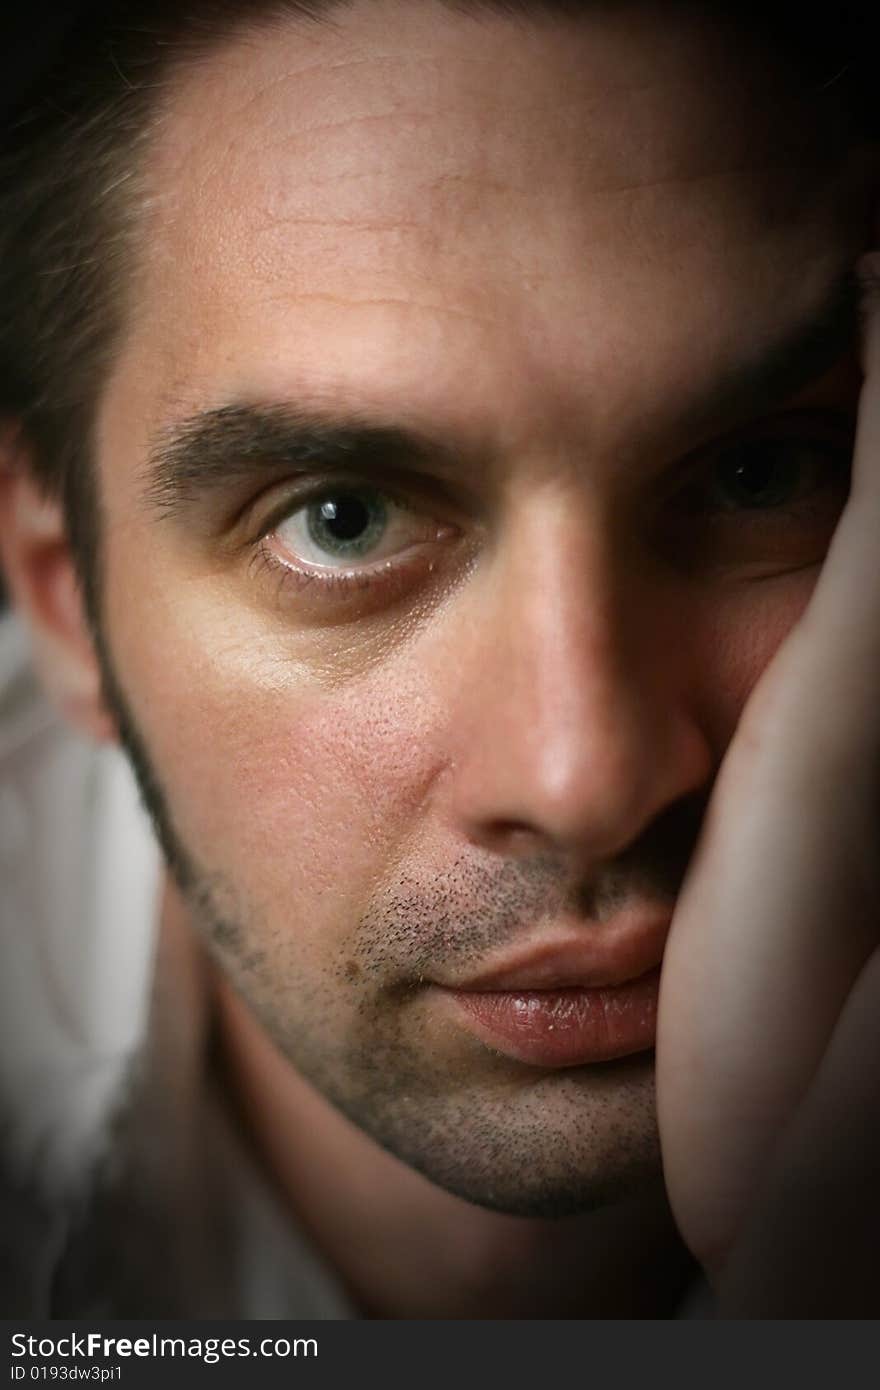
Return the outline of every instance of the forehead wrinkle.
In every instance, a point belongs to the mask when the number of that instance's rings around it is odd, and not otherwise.
[[[440,316],[462,321],[497,327],[501,320],[499,314],[480,313],[473,309],[447,303],[422,301],[409,296],[338,296],[330,293],[314,292],[296,293],[296,304],[320,303],[346,309],[364,309],[392,307],[396,310],[430,315],[433,320]],[[268,303],[285,302],[287,297],[283,293],[276,296],[267,296],[260,302]],[[426,275],[424,279],[429,280],[430,276]]]
[[[438,115],[449,113],[446,103],[449,93],[438,91],[436,104],[425,109],[407,106],[397,102],[384,111],[366,111],[342,117],[330,117],[311,121],[297,117],[296,130],[284,139],[292,142],[371,121],[409,121],[416,125],[436,121]],[[496,130],[504,119],[510,125],[512,117],[529,127],[536,116],[543,116],[551,112],[558,122],[568,109],[582,119],[584,115],[584,100],[582,94],[567,100],[555,93],[529,103],[521,99],[514,105],[507,99],[494,102],[481,90],[478,94],[482,122]],[[632,95],[627,87],[609,89],[609,93],[620,91]],[[398,73],[409,65],[405,61],[395,66]],[[594,99],[596,106],[601,104],[602,96],[596,92]],[[387,101],[387,94],[383,91],[375,94]],[[460,99],[464,94],[458,89],[455,94]],[[239,119],[244,113],[243,109],[234,119]],[[422,90],[418,95],[424,99],[425,94]]]
[[[433,10],[436,26],[431,33],[431,46],[417,51],[421,36],[408,27],[404,47],[388,52],[374,49],[379,38],[384,43],[388,29],[373,17],[396,6],[373,5],[368,13],[358,5],[339,15],[321,15],[319,24],[297,26],[303,42],[356,44],[357,53],[335,57],[328,53],[275,74],[253,91],[252,75],[243,69],[250,88],[239,116],[283,82],[295,81],[299,89],[304,79],[364,67],[400,74],[421,66],[440,76],[445,72],[446,36],[470,25],[494,29],[506,52],[505,69],[515,77],[497,109],[509,113],[511,94],[518,98],[527,88],[515,80],[516,71],[526,71],[531,81],[541,76],[541,64],[533,61],[547,48],[546,37],[551,34],[550,50],[560,33],[575,33],[580,39],[590,30],[590,48],[602,62],[601,81],[591,74],[591,89],[599,101],[619,92],[631,96],[672,85],[702,93],[706,85],[708,68],[728,69],[729,49],[717,27],[688,24],[684,15],[668,31],[669,43],[653,43],[650,59],[632,46],[626,25],[616,26],[609,14],[512,14],[500,7],[482,13],[450,5],[425,6],[425,11]],[[249,33],[257,46],[261,38],[285,33],[296,24],[295,16],[279,15],[236,31],[218,52],[225,57],[227,72],[242,68],[243,37]],[[579,62],[574,55],[575,43],[565,45],[566,70],[580,93],[566,104],[555,77],[545,77],[546,94],[539,105],[558,111],[581,104]],[[454,48],[456,75],[469,68],[478,73],[491,67],[478,45]],[[702,61],[700,72],[692,77],[681,71],[681,50],[694,47],[695,36]],[[614,80],[623,56],[627,56],[625,81]],[[494,70],[489,95],[497,86],[498,73]],[[531,110],[521,99],[516,104],[528,115]],[[380,81],[379,92],[387,91],[387,80]],[[480,97],[485,98],[487,88],[480,86]],[[373,45],[373,51],[364,54],[363,47]],[[400,28],[400,11],[393,16]]]
[[[266,217],[259,225],[258,230],[276,230],[288,227],[340,228],[353,232],[393,232],[403,230],[423,230],[424,223],[413,219],[402,218],[374,220],[341,216],[335,217],[316,217],[293,213],[289,215],[272,214]]]
[[[254,89],[250,83],[243,103],[237,110],[224,104],[232,120],[239,121],[268,96],[287,83],[296,83],[295,100],[300,104],[306,96],[300,89],[303,78],[314,75],[326,79],[328,74],[346,73],[352,69],[367,68],[376,71],[387,70],[397,77],[405,76],[411,69],[423,69],[438,79],[442,88],[445,71],[442,60],[437,54],[422,56],[408,50],[403,52],[346,58],[336,60],[322,59],[298,68],[289,69],[264,81]],[[583,105],[582,94],[567,99],[556,90],[529,104],[523,100],[517,101],[517,111],[528,118],[551,109],[560,116],[569,108],[580,111]],[[640,93],[665,85],[660,77],[650,81],[617,83],[610,82],[594,91],[598,100],[616,93]],[[487,68],[486,60],[458,51],[455,56],[456,78],[469,68],[477,75]],[[298,119],[298,130],[307,134],[332,128],[333,122]],[[509,94],[488,109],[504,116],[510,116],[511,104]],[[370,89],[362,95],[374,95],[384,100],[388,98],[387,82],[381,82],[376,90]],[[486,89],[479,85],[476,92],[485,106]],[[434,95],[445,100],[449,91],[439,89]],[[420,91],[425,95],[425,85],[422,81]]]
[[[481,71],[486,62],[456,52],[453,83],[443,83],[443,68],[439,59],[424,60],[439,77],[441,89],[453,85],[458,115],[469,120],[471,97],[477,96],[481,120],[491,133],[501,126],[510,130],[513,121],[530,128],[536,114],[552,113],[559,136],[566,130],[568,109],[578,116],[573,133],[580,142],[586,113],[583,91],[566,100],[558,85],[537,100],[528,100],[526,91],[507,92],[493,104],[491,91],[482,86],[475,94],[462,89],[461,72],[469,66]],[[449,90],[438,91],[436,106],[423,111],[397,102],[383,113],[368,109],[354,114],[314,120],[309,120],[307,95],[296,89],[292,94],[289,120],[295,123],[295,129],[281,137],[282,150],[315,137],[375,124],[378,130],[384,121],[424,126],[449,113]],[[223,93],[223,118],[233,127],[225,154],[242,145],[242,132],[247,132],[251,123],[246,119],[253,107],[286,82],[296,82],[300,73],[295,67],[264,82],[258,91],[249,90],[242,105],[229,104],[229,93]],[[610,95],[621,92],[629,105],[634,94],[641,94],[653,87],[664,88],[672,86],[679,92],[692,85],[696,92],[702,91],[702,84],[683,82],[680,77],[675,80],[606,85],[592,81],[590,94],[593,105],[602,108]],[[358,58],[351,66],[372,68],[389,64],[405,87],[407,70],[419,65],[404,54],[395,59]],[[357,99],[369,104],[377,98],[387,105],[388,97],[384,85],[344,92],[345,100]],[[313,63],[308,70],[326,74],[347,71],[348,61]],[[272,113],[275,120],[282,120],[280,106]],[[656,142],[652,140],[651,158],[656,156]],[[423,82],[419,91],[420,100],[425,97]],[[325,101],[336,94],[323,92]]]
[[[765,221],[779,216],[772,209],[782,207],[808,179],[805,169],[783,168],[788,192],[780,179],[768,190],[761,176],[771,164],[758,171],[723,169],[631,182],[591,190],[592,211],[574,200],[578,219],[555,216],[547,227],[540,189],[485,181],[475,174],[442,174],[414,184],[394,214],[375,216],[369,206],[362,209],[323,207],[314,189],[299,190],[297,204],[284,211],[261,211],[253,228],[254,236],[282,237],[289,232],[337,232],[373,253],[371,275],[383,279],[382,261],[396,283],[404,266],[409,280],[444,283],[443,265],[435,259],[443,240],[466,229],[469,239],[454,242],[458,267],[477,256],[484,258],[480,275],[468,289],[482,297],[490,279],[500,293],[499,273],[506,262],[517,276],[527,275],[532,290],[553,280],[552,270],[543,268],[548,255],[522,256],[523,215],[534,218],[539,236],[550,235],[557,247],[561,237],[580,238],[584,253],[603,228],[599,221],[603,207],[641,209],[650,197],[668,188],[705,186],[708,198],[713,182],[727,183],[724,195],[728,200],[760,201]],[[699,225],[685,224],[677,218],[673,230],[679,249],[690,225],[688,240],[702,235]],[[356,181],[349,175],[333,175],[316,187],[341,183],[349,191]],[[296,261],[312,253],[295,239],[290,250]],[[669,236],[669,229],[658,225],[658,248]],[[376,193],[376,179],[364,173],[370,191]],[[519,216],[511,216],[511,200],[517,200]],[[435,258],[429,269],[423,265],[427,256]],[[406,261],[399,260],[401,248],[407,247]],[[379,205],[389,201],[373,197],[370,201]],[[540,249],[540,243],[533,238],[528,245]],[[492,257],[485,258],[489,243]]]
[[[309,134],[299,130],[263,145],[260,154],[289,156],[292,150],[305,161],[298,178],[280,179],[262,196],[262,226],[279,227],[305,221],[295,209],[336,188],[344,190],[346,204],[395,201],[402,206],[395,224],[417,226],[433,217],[444,194],[473,192],[470,208],[485,224],[494,208],[507,214],[506,203],[514,197],[524,207],[544,208],[548,180],[535,178],[535,164],[545,158],[546,140],[517,141],[517,161],[493,166],[492,151],[480,148],[477,168],[461,168],[463,160],[473,157],[467,140],[461,148],[444,151],[433,138],[428,155],[434,166],[428,170],[422,128],[434,132],[435,118],[428,112],[399,110],[385,114],[348,117],[319,127],[327,132],[390,130],[393,138],[388,146],[381,138],[367,138],[366,148],[343,141],[343,148],[329,151],[329,161],[323,167],[310,159]],[[653,152],[649,167],[640,168],[646,158],[637,151],[619,150],[615,168],[635,163],[632,173],[616,173],[605,167],[607,152],[584,142],[569,170],[570,180],[565,188],[550,176],[555,197],[588,216],[590,200],[597,204],[658,189],[718,184],[758,189],[775,177],[774,196],[816,177],[829,167],[826,159],[793,160],[791,152],[731,160],[727,150],[675,148]],[[326,224],[348,227],[392,225],[392,219],[377,219],[367,216],[326,217]],[[212,178],[226,178],[225,159],[216,160]],[[462,210],[445,204],[443,211]]]
[[[339,118],[310,121],[308,93],[300,90],[304,76],[315,74],[323,80],[330,76],[345,77],[351,69],[367,69],[378,77],[391,66],[404,88],[420,75],[423,68],[429,68],[442,88],[453,86],[457,102],[464,102],[467,109],[457,112],[457,119],[468,121],[473,113],[469,109],[471,94],[462,78],[462,71],[472,70],[478,73],[488,66],[487,61],[456,48],[453,55],[452,83],[444,82],[443,54],[426,58],[407,54],[328,55],[291,66],[289,54],[284,54],[285,71],[267,76],[253,89],[254,63],[250,61],[252,51],[258,60],[261,55],[259,42],[246,47],[239,41],[232,40],[226,52],[225,67],[231,69],[239,84],[246,78],[250,83],[242,104],[230,103],[228,92],[215,90],[223,84],[215,82],[214,97],[223,97],[221,120],[231,128],[224,146],[211,160],[212,168],[206,169],[200,181],[202,188],[213,179],[228,179],[228,161],[233,154],[245,155],[249,143],[245,134],[253,124],[248,118],[256,102],[272,103],[277,89],[285,84],[293,88],[290,107],[271,113],[276,124],[294,121],[295,130],[260,145],[258,154],[280,149],[283,154],[292,146],[296,148],[312,139],[320,144],[319,136],[355,130],[384,129],[384,123],[409,127],[410,138],[416,133],[414,129],[433,125],[435,113],[399,105],[392,110],[380,113],[368,111]],[[500,120],[510,130],[512,120],[528,127],[532,113],[539,109],[543,114],[552,108],[554,125],[560,134],[566,129],[569,109],[578,117],[570,132],[578,142],[583,140],[582,130],[587,114],[584,94],[580,92],[567,99],[560,96],[559,85],[536,101],[529,98],[530,84],[524,83],[521,91],[508,92],[509,83],[505,83],[505,99],[492,103],[492,89],[479,86],[479,116],[490,128]],[[593,148],[589,157],[593,169],[585,170],[586,149],[580,153],[580,169],[586,177],[575,181],[588,185],[583,191],[597,197],[615,196],[639,188],[696,181],[700,177],[711,179],[723,176],[723,171],[711,170],[704,175],[678,170],[665,175],[611,182],[596,177],[597,163],[603,163],[609,151]],[[670,77],[635,78],[623,83],[604,83],[591,71],[590,94],[593,104],[601,106],[611,93],[620,91],[627,100],[654,87],[702,90],[702,84],[696,79],[691,80],[674,71]],[[515,177],[516,169],[501,187],[509,194],[516,191],[534,198],[540,197],[540,183],[536,186],[534,179],[534,162],[543,160],[546,137],[536,155],[533,150],[521,182]],[[348,187],[355,187],[359,175],[351,167],[340,173],[322,172],[306,165],[305,179],[313,189],[330,187],[335,180],[345,181]],[[361,88],[357,82],[351,84],[352,98],[369,103],[378,99],[387,104],[384,82],[378,81]],[[388,152],[376,149],[379,141],[367,139],[367,148],[348,152],[354,162],[362,167],[364,159],[374,148],[376,160],[384,160]],[[421,161],[423,146],[416,137],[413,152],[414,162]],[[655,138],[650,141],[649,158],[656,162],[658,151]],[[539,73],[535,80],[548,86],[548,74]],[[287,32],[287,21],[279,21],[278,32]],[[519,162],[527,142],[519,141]],[[338,27],[345,43],[353,38]],[[208,146],[214,128],[207,122]],[[487,172],[487,159],[483,157],[481,174]],[[190,101],[183,104],[192,106],[196,94],[193,87]],[[673,154],[679,162],[683,151],[679,148]],[[327,35],[317,34],[317,43],[324,42]],[[448,107],[441,104],[437,110],[445,115]],[[374,175],[361,172],[361,179],[370,179]],[[497,23],[503,16],[491,16],[491,23]],[[399,160],[403,150],[391,151]],[[194,158],[204,151],[193,149]],[[331,158],[341,152],[330,150]],[[334,93],[322,93],[325,100]],[[515,46],[514,55],[522,50]],[[437,143],[432,141],[432,154]],[[335,41],[332,32],[328,40]],[[551,59],[556,50],[551,47]]]
[[[345,72],[365,66],[376,67],[381,60],[373,57],[348,57],[335,60],[321,59],[285,71],[266,80],[248,93],[243,105],[232,113],[235,120],[248,114],[254,106],[258,104],[283,84],[295,82],[299,84],[305,78],[319,72],[323,76],[329,73]],[[401,61],[390,56],[384,61],[398,69],[401,65]],[[232,45],[227,51],[227,58],[235,57]],[[416,61],[407,55],[404,59],[404,63]]]
[[[341,228],[348,232],[409,230],[423,234],[427,229],[433,234],[437,232],[432,199],[451,193],[472,194],[467,200],[484,221],[487,212],[485,195],[491,193],[501,196],[520,190],[499,180],[485,180],[478,175],[463,172],[458,174],[442,174],[427,179],[423,185],[425,196],[417,201],[411,216],[402,211],[394,216],[349,215],[342,212],[334,214],[329,210],[321,216],[295,210],[289,212],[263,211],[256,231],[277,231],[292,227],[314,227]],[[375,189],[375,176],[367,171],[357,177],[346,173],[329,175],[311,185],[316,189],[342,184],[349,187],[360,181],[367,181]],[[415,185],[410,191],[411,196],[419,191]]]
[[[230,214],[225,203],[218,208],[217,227],[196,228],[197,246],[202,247],[207,237],[209,256],[200,258],[207,264],[207,282],[201,274],[198,278],[203,288],[207,284],[207,297],[212,306],[216,303],[223,313],[237,312],[244,306],[230,300],[227,310],[223,302],[225,286],[214,274],[218,269],[224,272],[229,263],[228,244],[237,244],[247,249],[247,259],[242,262],[251,272],[255,271],[266,278],[271,274],[282,284],[282,292],[275,297],[281,303],[287,297],[283,290],[283,284],[290,271],[295,268],[292,260],[280,265],[272,247],[257,251],[257,260],[253,254],[255,248],[251,240],[254,216],[266,216],[267,208],[255,205],[255,200],[250,196],[253,185],[250,167],[242,160],[241,169],[243,180],[239,183],[234,170],[232,174],[233,187],[242,189],[242,206],[233,208]],[[417,309],[421,314],[437,316],[438,306],[431,302],[433,296],[418,295],[418,288],[426,283],[447,277],[448,265],[442,258],[433,270],[422,258],[417,265],[404,265],[410,283],[416,286],[416,296],[385,294],[381,292],[389,282],[386,276],[401,266],[389,258],[387,247],[383,245],[376,258],[380,265],[367,265],[368,288],[381,290],[379,294],[360,295],[359,300],[335,293],[336,287],[332,282],[338,268],[345,268],[346,245],[331,246],[330,269],[330,281],[328,291],[312,290],[302,294],[302,277],[294,277],[290,282],[291,298],[301,296],[304,303],[323,303],[338,306],[354,304],[362,309],[403,306],[405,310]],[[488,223],[479,245],[476,241],[463,241],[460,247],[453,239],[451,249],[455,251],[456,263],[452,271],[454,277],[459,275],[463,256],[467,255],[480,262],[485,255],[487,237],[492,240],[492,258],[487,263],[485,269],[479,264],[480,274],[465,286],[468,296],[468,302],[451,307],[447,304],[442,305],[442,312],[449,317],[456,316],[460,320],[472,320],[494,325],[498,323],[499,313],[481,313],[473,306],[489,304],[494,309],[496,304],[508,311],[500,296],[512,287],[506,273],[501,284],[495,269],[502,260],[501,251],[509,265],[517,259],[507,241],[500,245],[496,235],[499,229],[503,232],[507,223],[501,220],[502,209],[499,202],[494,209],[490,209],[490,200],[484,198],[484,204],[479,213]],[[569,207],[564,208],[565,216],[559,214],[558,199],[565,194],[558,176],[553,186],[553,197],[557,199],[555,208],[551,205],[548,216],[555,218],[556,223],[563,223],[565,234],[575,240],[579,237],[584,241],[584,252],[588,249],[582,234],[588,227],[588,210],[585,206],[587,195],[592,196],[596,188],[585,187],[586,181],[583,175],[584,161],[577,165],[570,164],[570,152],[566,152],[565,170],[575,170],[576,177],[569,179],[572,186],[569,199],[579,211],[580,224],[568,216]],[[461,189],[466,192],[469,188],[485,193],[484,167],[475,173],[459,168],[434,171],[434,187],[426,179],[424,198],[441,196],[444,190]],[[351,172],[332,174],[322,173],[316,182],[316,169],[303,166],[307,178],[312,181],[310,190],[313,196],[316,187],[322,189],[333,181],[348,187],[368,185],[376,192],[376,172],[358,174]],[[654,178],[640,183],[620,184],[601,196],[607,200],[619,200],[625,197],[636,198],[651,188],[660,188],[671,181],[664,178]],[[303,256],[301,248],[292,247],[291,251],[300,253],[300,261],[305,263],[304,273],[306,287],[314,266],[321,267],[320,248],[316,237],[314,247],[308,247]],[[539,238],[532,237],[525,245],[526,251],[534,243],[541,254],[549,251],[551,262],[559,247],[543,240],[544,226],[538,228]],[[363,218],[345,218],[336,224],[342,227],[348,235],[355,236],[363,227],[366,235],[367,221]],[[528,186],[528,195],[534,199],[533,206],[540,206],[544,196],[544,180]],[[528,266],[530,286],[540,279],[542,264],[541,256],[536,256]],[[595,298],[591,303],[584,300],[582,315],[589,309],[602,313],[607,307],[605,299]],[[450,238],[451,220],[429,228],[436,236]],[[399,220],[397,226],[410,225],[413,231],[417,228],[421,207],[416,197],[416,217]],[[222,172],[229,179],[229,170],[223,167],[225,161],[213,154],[211,174]],[[694,149],[695,132],[683,127],[684,143],[678,149]],[[508,219],[512,232],[535,234],[533,225],[516,224],[514,219]],[[512,181],[504,182],[495,179],[494,186],[497,192],[509,195],[512,191]],[[590,103],[583,101],[583,119],[577,126],[584,144],[590,144],[583,136],[582,126],[586,123]],[[400,157],[398,151],[391,151],[391,173],[399,173]],[[638,89],[640,84],[628,81],[620,84],[620,92],[627,94]],[[661,130],[659,148],[661,152],[669,148],[670,134]],[[456,66],[472,61],[467,55],[458,50],[453,54]],[[168,260],[173,275],[176,266],[175,253],[181,248],[171,245]],[[379,189],[381,196],[374,200],[376,207],[388,207],[384,187]],[[603,253],[606,228],[602,225],[598,228],[600,257]],[[293,170],[289,182],[295,193],[301,170]],[[567,105],[582,113],[581,99],[573,97]],[[676,217],[674,231],[676,241],[680,244],[681,220]],[[194,160],[202,157],[206,151],[200,147],[192,147],[191,152]],[[627,138],[631,144],[639,145],[633,130],[626,126]],[[458,125],[444,131],[446,140],[457,136]],[[546,153],[549,134],[545,131],[539,145]],[[486,290],[486,273],[494,277],[490,295]],[[283,54],[288,78],[292,70],[289,61],[289,54]],[[219,113],[224,125],[229,115],[229,111],[225,106]],[[327,71],[326,62],[312,64],[316,70]],[[283,231],[285,223],[283,214],[275,226]],[[253,163],[253,176],[258,178],[261,174],[258,165]],[[347,64],[336,63],[337,71],[342,75]],[[250,65],[242,64],[243,76],[249,76]],[[179,320],[178,306],[176,302],[169,305]],[[195,208],[193,203],[190,208],[184,208],[184,216],[191,215]],[[617,272],[621,269],[619,255],[612,268]],[[659,86],[659,82],[641,83],[642,87]],[[205,127],[209,136],[213,133],[213,127],[209,123]],[[215,233],[219,233],[215,241],[218,257],[213,256]],[[615,245],[609,241],[610,251],[617,256]],[[428,209],[424,215],[426,227],[431,213]],[[558,304],[554,303],[548,306],[555,313],[558,309]],[[360,262],[356,256],[356,273],[360,274]],[[600,260],[598,269],[601,278],[604,263]],[[218,115],[215,102],[210,118]],[[363,60],[364,65],[375,62],[372,57]],[[583,280],[577,285],[581,291],[587,286]],[[521,167],[518,154],[513,169]],[[388,230],[391,234],[395,229],[394,224],[389,222]],[[533,312],[532,307],[524,304],[523,311]],[[607,299],[609,305],[616,297],[609,294]],[[651,151],[652,157],[656,158],[658,146]],[[235,138],[235,132],[227,149],[232,148]],[[296,102],[296,109],[301,110],[303,102]],[[272,223],[268,219],[264,224],[271,230]],[[661,224],[659,231],[662,236],[666,228]],[[675,129],[682,123],[676,116]],[[550,70],[551,77],[553,58],[551,49]],[[644,112],[638,130],[644,126]],[[299,225],[308,226],[307,217]],[[245,285],[249,298],[252,288]],[[412,196],[413,191],[411,185],[406,191]],[[398,159],[398,168],[394,168],[394,158]],[[611,232],[619,232],[621,228],[610,228]],[[317,227],[321,218],[311,224]],[[189,253],[184,243],[184,256]],[[593,79],[596,75],[591,71],[589,75]],[[226,274],[226,281],[234,278]],[[453,277],[452,288],[457,288]],[[269,82],[263,90],[269,91]],[[321,272],[326,285],[328,280]],[[634,267],[640,274],[642,268]],[[687,225],[692,228],[693,219]],[[210,340],[206,346],[210,352]],[[237,154],[242,150],[239,143]],[[239,123],[233,119],[232,126]],[[391,291],[395,285],[389,285]],[[567,246],[562,249],[567,253]],[[383,58],[386,63],[391,60]]]
[[[443,66],[436,56],[422,59],[405,52],[397,55],[318,61],[300,69],[295,68],[266,80],[254,91],[250,85],[242,105],[237,108],[226,99],[222,102],[224,118],[234,127],[225,151],[227,155],[240,146],[246,150],[241,134],[249,129],[248,118],[253,109],[287,83],[296,83],[292,105],[296,110],[296,129],[278,141],[282,149],[306,142],[312,137],[374,123],[408,121],[412,124],[429,124],[448,112],[448,91],[443,90]],[[413,68],[426,68],[440,79],[434,106],[426,110],[408,109],[399,102],[384,112],[366,111],[343,117],[309,120],[302,108],[308,109],[307,95],[298,89],[303,75],[319,74],[323,77],[363,66],[374,70],[386,67],[401,79]],[[556,91],[529,105],[522,101],[517,102],[517,114],[528,119],[551,108],[558,116],[570,106],[574,110],[582,108],[582,98],[573,96],[568,103]],[[346,100],[357,94],[364,101],[379,99],[388,102],[387,87],[382,83],[378,88],[368,87],[365,91],[345,90]],[[485,61],[456,53],[456,78],[460,77],[461,69],[470,66],[476,71],[485,67]],[[512,106],[507,98],[487,110],[510,121]],[[338,104],[338,94],[325,92],[319,94],[331,105]],[[483,112],[487,111],[485,91],[481,86],[477,92]],[[456,81],[455,97],[461,101],[460,83]],[[419,84],[419,97],[425,97],[425,82]],[[277,146],[261,144],[259,148],[271,150]],[[275,108],[274,117],[280,120],[280,108]]]

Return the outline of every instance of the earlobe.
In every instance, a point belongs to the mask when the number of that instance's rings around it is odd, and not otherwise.
[[[46,496],[33,480],[17,430],[0,426],[0,560],[13,603],[28,625],[36,665],[45,688],[66,719],[87,735],[102,741],[116,739],[115,726],[103,700],[100,668],[86,615],[60,502]]]

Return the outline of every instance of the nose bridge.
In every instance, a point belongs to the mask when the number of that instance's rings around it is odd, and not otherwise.
[[[524,533],[512,559],[512,570],[501,606],[499,633],[504,635],[504,663],[509,673],[509,697],[501,707],[519,729],[523,755],[534,761],[534,773],[548,795],[563,798],[575,794],[586,777],[595,779],[613,759],[620,773],[640,771],[619,765],[631,753],[633,723],[639,698],[638,659],[628,627],[625,588],[607,531],[596,521],[572,521],[546,514],[534,538]],[[540,566],[536,575],[532,564],[540,544]]]
[[[620,551],[610,520],[583,506],[566,506],[560,499],[528,510],[487,583],[487,623],[480,628],[492,636],[480,645],[469,683],[456,781],[456,809],[472,837],[491,843],[525,830],[559,847],[572,844],[597,856],[613,854],[630,842],[668,803],[696,789],[710,775],[711,753],[675,695],[676,683],[659,663],[649,581],[639,579],[637,564]]]

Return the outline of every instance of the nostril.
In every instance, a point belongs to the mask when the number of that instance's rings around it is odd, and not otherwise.
[[[484,833],[486,845],[496,850],[501,850],[514,857],[533,857],[537,852],[548,850],[548,838],[534,827],[524,821],[509,819],[498,819],[487,824]]]

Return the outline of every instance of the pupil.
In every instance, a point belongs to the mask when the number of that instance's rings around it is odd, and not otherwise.
[[[735,469],[735,479],[740,488],[750,496],[758,496],[765,491],[773,477],[774,465],[765,458],[738,463]]]
[[[799,461],[772,447],[763,449],[752,446],[745,453],[734,456],[721,470],[721,481],[729,496],[741,504],[763,506],[777,505],[787,500],[796,489],[799,472]]]
[[[368,527],[370,518],[368,509],[360,499],[352,495],[342,495],[336,499],[325,501],[320,508],[320,516],[322,524],[333,538],[340,541],[350,541],[355,539]]]

